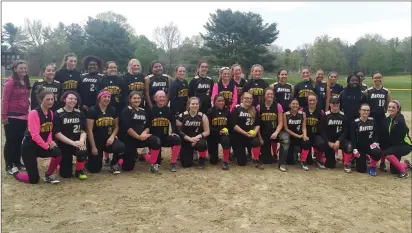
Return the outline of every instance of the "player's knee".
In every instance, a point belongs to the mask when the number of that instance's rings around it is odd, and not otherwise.
[[[204,139],[200,139],[195,145],[195,149],[200,152],[206,151],[207,149],[207,141]]]
[[[280,140],[280,144],[285,148],[289,146],[290,144],[290,138],[289,134],[285,132],[281,132],[279,135]]]
[[[260,141],[259,143],[258,137],[257,139],[256,137],[252,139],[251,142],[250,141],[252,147],[255,148],[260,146]]]
[[[38,184],[40,179],[40,177],[38,176],[34,177],[29,177],[29,183],[32,184]]]
[[[50,156],[51,157],[56,158],[60,156],[61,156],[62,153],[59,147],[55,147],[49,150]]]
[[[161,148],[161,143],[160,138],[157,137],[152,135],[148,139],[149,148],[155,150],[160,150]]]
[[[88,151],[86,150],[79,150],[75,152],[75,155],[76,159],[78,162],[82,162],[86,160],[88,156]]]
[[[113,153],[117,153],[119,154],[124,153],[125,149],[125,145],[122,141],[118,140],[115,140],[113,143],[112,147],[112,151]]]
[[[348,153],[352,153],[353,149],[352,150],[352,145],[349,143],[345,145],[343,149],[344,152],[350,154]]]
[[[169,135],[167,139],[170,145],[170,146],[174,146],[181,145],[181,140],[179,136],[173,136]]]
[[[382,152],[379,150],[381,149],[375,148],[371,150],[370,155],[373,160],[377,161],[381,159]]]
[[[221,138],[221,142],[220,143],[223,149],[230,149],[231,143],[230,144],[230,139],[227,135],[223,135]]]

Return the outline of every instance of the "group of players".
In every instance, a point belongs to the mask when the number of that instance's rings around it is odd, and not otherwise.
[[[391,163],[391,172],[402,178],[408,177],[407,170],[412,168],[409,161],[400,162],[402,156],[409,154],[412,148],[409,132],[398,101],[391,99],[390,91],[383,87],[383,75],[375,72],[372,77],[374,85],[368,89],[362,82],[365,76],[360,71],[348,76],[346,89],[337,83],[338,76],[336,72],[329,73],[326,82],[320,69],[316,74],[316,80],[312,80],[309,68],[302,68],[300,73],[303,80],[294,86],[288,83],[288,71],[282,68],[277,75],[278,81],[271,85],[261,78],[264,72],[262,65],[252,65],[249,80],[243,78],[242,67],[238,64],[220,69],[217,84],[208,75],[208,64],[205,60],[199,63],[197,74],[188,84],[185,66],[177,66],[175,80],[163,73],[163,64],[153,60],[147,76],[142,74],[140,61],[132,58],[128,64],[128,73],[122,77],[117,76],[117,64],[110,60],[103,68],[103,62],[95,56],[88,56],[83,59],[84,74],[76,70],[77,58],[75,54],[67,54],[60,70],[56,71],[53,65],[45,66],[43,79],[35,82],[31,89],[31,112],[24,112],[30,88],[26,61],[16,61],[12,66],[13,74],[4,84],[2,118],[6,133],[5,158],[7,172],[23,182],[38,183],[40,178],[37,165],[37,157],[50,157],[50,164],[43,180],[49,183],[60,183],[53,174],[58,167],[61,178],[73,177],[73,154],[76,158],[74,177],[86,179],[85,167],[89,173],[99,173],[105,164],[113,174],[134,170],[137,148],[146,148],[141,157],[150,164],[149,171],[160,174],[161,147],[171,147],[170,171],[176,172],[178,159],[183,167],[193,167],[194,155],[198,156],[198,166],[203,169],[207,160],[212,164],[219,164],[218,148],[220,143],[223,151],[223,169],[228,171],[230,159],[243,167],[251,159],[253,166],[263,170],[263,164],[277,163],[280,170],[284,172],[288,171],[287,166],[300,162],[301,168],[307,172],[309,165],[314,164],[320,169],[335,168],[338,160],[338,151],[342,149],[344,172],[350,172],[353,167],[360,172],[376,176],[376,165],[380,160],[380,170],[386,171],[385,159]]]

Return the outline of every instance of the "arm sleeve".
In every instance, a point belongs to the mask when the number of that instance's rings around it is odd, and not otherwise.
[[[128,100],[128,87],[126,83],[122,77],[120,77],[121,81],[121,86],[120,84],[121,91],[121,95],[122,97],[120,102],[121,102],[123,107],[125,106]]]
[[[92,108],[88,108],[87,115],[87,119],[95,120],[95,116],[96,118],[94,110]]]
[[[294,87],[294,96],[292,97],[297,98],[298,96],[299,88],[299,84],[296,84]]]
[[[2,120],[4,120],[8,119],[7,113],[8,111],[9,99],[12,94],[14,87],[14,82],[11,80],[7,80],[4,85],[3,88],[2,105],[2,111],[1,116]]]
[[[260,125],[260,113],[259,115],[257,110],[256,112],[255,119],[255,124],[253,125],[258,126]]]
[[[355,121],[353,121],[350,127],[351,127],[350,131],[350,135],[351,143],[353,149],[357,149],[357,142],[356,131],[357,125]]]
[[[188,96],[189,98],[194,96],[195,94],[195,81],[196,83],[195,79],[192,79],[189,84],[188,91]]]
[[[215,97],[218,93],[218,85],[215,83],[212,88],[212,92],[211,96],[212,106],[214,106],[214,103],[213,102]]]
[[[249,90],[249,82],[250,81],[246,82],[242,89],[242,93],[248,92]]]
[[[85,114],[82,112],[80,112],[80,123],[81,131],[85,131],[84,132],[87,130],[87,126]]]
[[[343,123],[342,128],[343,126],[342,133],[338,139],[341,142],[346,138],[348,131],[349,120],[344,117]]]
[[[283,113],[283,109],[281,105],[279,104],[277,104],[278,113]]]
[[[151,116],[149,112],[146,112],[146,117],[147,115],[145,126],[144,124],[144,129],[145,129],[149,128],[150,130],[151,122]]]
[[[43,149],[48,150],[49,146],[41,137],[40,134],[40,121],[39,116],[37,111],[33,110],[31,111],[30,112],[28,118],[28,128],[33,141],[38,145],[43,148]]]
[[[214,83],[213,79],[211,79],[211,83],[209,95],[211,96],[212,92],[212,90],[214,86],[215,83]]]

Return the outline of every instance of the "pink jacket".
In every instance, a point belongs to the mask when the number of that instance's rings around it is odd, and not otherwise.
[[[2,110],[1,117],[3,121],[9,118],[27,119],[30,104],[29,100],[30,90],[25,87],[15,87],[14,82],[11,75],[5,82],[3,87],[2,106]],[[21,115],[19,116],[12,116],[14,115]]]

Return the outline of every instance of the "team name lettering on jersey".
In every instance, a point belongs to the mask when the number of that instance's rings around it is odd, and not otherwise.
[[[279,88],[278,87],[277,92],[281,92],[290,93],[291,91],[291,89],[287,88]]]
[[[299,119],[300,120],[295,120],[289,119],[288,124],[295,125],[300,125],[301,124],[301,120]]]
[[[227,118],[225,117],[215,117],[217,118],[213,118],[212,121],[212,125],[215,126],[226,126],[227,124]]]
[[[54,93],[58,92],[58,88],[54,87],[46,87],[44,88],[48,91],[50,91]]]
[[[202,122],[196,121],[186,121],[185,124],[185,126],[194,127],[200,127],[201,123]]]
[[[263,113],[261,116],[261,120],[264,121],[276,121],[277,117],[277,114],[275,113]]]
[[[112,117],[104,117],[97,119],[95,124],[96,124],[97,127],[102,127],[113,126],[114,124],[114,118]]]
[[[250,117],[250,114],[247,112],[240,112],[239,117]]]
[[[129,89],[130,90],[135,91],[139,91],[144,89],[144,83],[142,82],[133,82],[135,83],[131,83],[128,85]]]
[[[343,123],[343,121],[341,120],[329,120],[328,125],[342,125]]]
[[[47,123],[43,123],[40,128],[40,132],[48,132],[52,131],[53,126],[52,122],[45,122]]]
[[[152,126],[155,127],[164,127],[169,126],[169,119],[162,117],[158,118],[156,118],[152,120]]]
[[[120,94],[120,88],[117,86],[108,86],[104,88],[105,90],[109,91],[112,95],[116,95]]]
[[[83,81],[84,82],[97,83],[98,80],[97,79],[89,78],[84,78]]]
[[[198,89],[209,89],[210,88],[210,84],[199,84],[198,87]]]
[[[188,90],[186,87],[185,89],[181,89],[178,93],[178,97],[184,97],[188,96]]]
[[[359,132],[368,131],[373,131],[373,126],[360,126],[359,131]]]
[[[77,87],[77,81],[73,80],[68,80],[64,82],[63,85],[65,90],[68,89],[76,89]]]
[[[373,99],[376,98],[385,99],[385,95],[383,94],[371,94],[371,97],[369,98]]]
[[[63,120],[63,124],[73,124],[80,123],[80,118],[64,118]]]
[[[133,119],[136,120],[141,120],[145,121],[146,119],[147,118],[143,115],[134,114]]]
[[[153,85],[151,86],[156,87],[162,87],[167,85],[166,82],[153,82]]]

